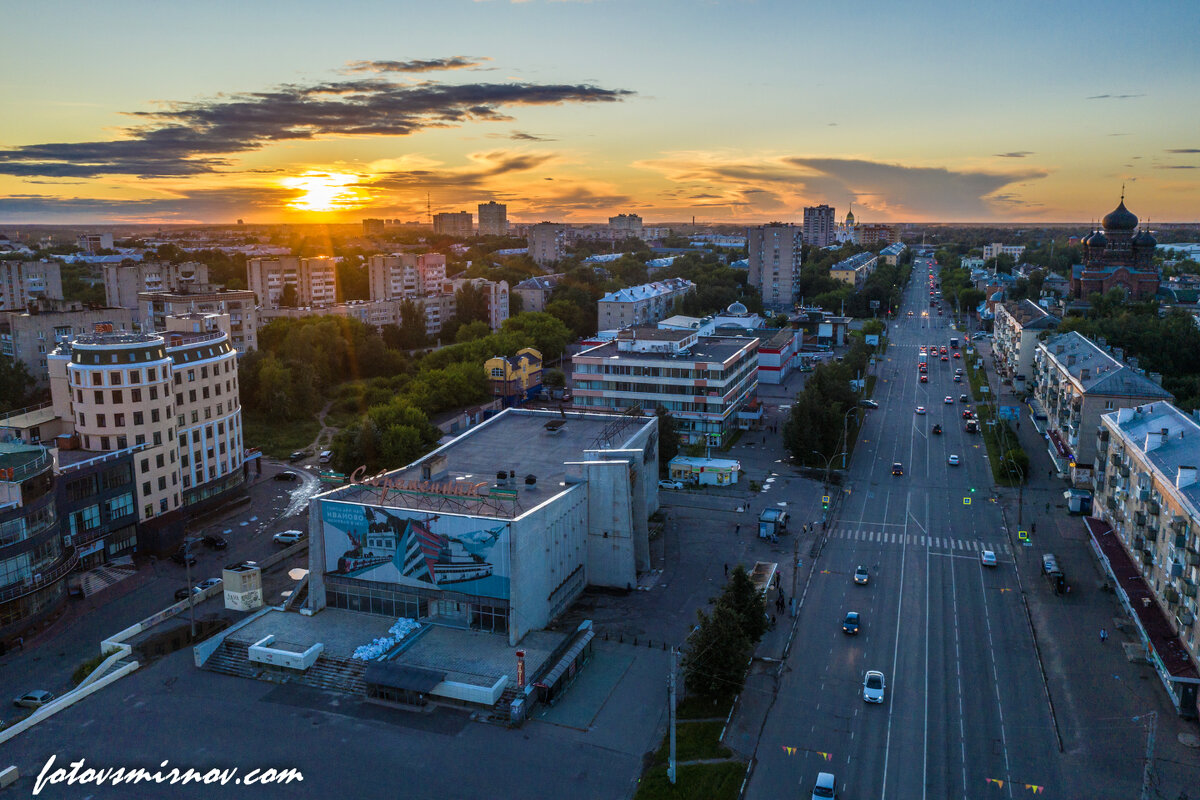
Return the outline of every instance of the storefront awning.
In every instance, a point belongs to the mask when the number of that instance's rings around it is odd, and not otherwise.
[[[445,679],[445,673],[426,669],[388,662],[373,662],[368,664],[364,674],[364,679],[367,684],[426,694]]]
[[[558,681],[587,645],[594,637],[594,630],[588,629],[579,635],[575,642],[566,650],[556,664],[538,681],[538,685],[544,687],[552,687]]]

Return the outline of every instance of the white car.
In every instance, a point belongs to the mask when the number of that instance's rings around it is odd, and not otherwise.
[[[996,567],[997,563],[997,559],[994,551],[988,550],[982,550],[980,557],[982,566]]]
[[[926,411],[925,407],[921,406],[917,406],[915,412],[918,415],[925,415]]]
[[[296,530],[288,530],[273,535],[273,541],[279,544],[290,545],[294,544],[302,540],[306,536],[303,532]]]
[[[826,800],[836,797],[835,786],[835,778],[832,773],[820,772],[817,778],[811,796],[812,800]]]
[[[960,457],[956,454],[950,454],[948,457],[948,464],[955,466],[960,465]]]
[[[883,672],[872,670],[865,673],[863,685],[863,698],[865,702],[878,704],[884,702],[885,690],[885,680]]]
[[[659,480],[659,488],[664,489],[683,489],[683,483],[679,481],[663,480]]]
[[[33,709],[37,709],[55,699],[55,694],[47,690],[33,690],[13,700],[13,706]]]
[[[944,404],[953,404],[954,402],[953,398],[950,396],[946,396],[944,399]]]
[[[196,590],[202,592],[210,588],[222,584],[222,578],[209,578],[197,585]]]

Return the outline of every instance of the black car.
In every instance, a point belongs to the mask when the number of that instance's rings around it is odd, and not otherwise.
[[[898,462],[894,462],[892,466],[892,474],[895,476],[902,476],[904,472],[902,463]]]
[[[935,424],[932,429],[932,433],[938,435],[942,434],[942,428],[940,424]]]
[[[276,481],[282,481],[293,482],[299,479],[298,473],[291,471],[283,471],[274,475],[273,479]]]
[[[879,405],[877,402],[870,399],[864,399],[859,401],[860,407],[871,409],[878,409]]]
[[[184,587],[184,588],[177,589],[174,596],[176,601],[181,601],[187,599],[194,591]]]
[[[859,612],[848,612],[845,617],[842,627],[845,634],[852,635],[856,635],[859,631]]]
[[[293,462],[299,461],[309,456],[309,453],[306,451],[296,451],[291,453],[289,457],[289,461],[295,463]]]
[[[227,542],[222,536],[214,534],[210,534],[203,537],[202,541],[205,546],[214,550],[222,550],[227,548]]]
[[[962,403],[966,403],[970,402],[969,398],[967,394],[961,394],[959,400]]]
[[[186,565],[194,566],[197,562],[196,556],[181,547],[170,556],[171,560],[181,565],[188,564]]]

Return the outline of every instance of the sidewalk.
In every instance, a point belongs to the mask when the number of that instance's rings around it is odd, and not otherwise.
[[[1068,515],[1064,493],[1069,485],[1054,472],[1045,440],[1035,428],[1026,406],[1022,406],[1021,426],[1016,432],[1020,445],[1030,457],[1030,476],[1023,492],[1023,508],[1017,509],[1022,492],[1015,488],[995,488],[1007,521],[1023,590],[1038,645],[1044,675],[1064,753],[1063,778],[1073,782],[1079,797],[1136,796],[1140,789],[1147,728],[1140,715],[1156,712],[1155,764],[1156,786],[1161,796],[1173,798],[1200,785],[1200,755],[1181,741],[1200,732],[1196,724],[1180,719],[1152,667],[1143,660],[1129,660],[1124,644],[1131,644],[1129,651],[1138,652],[1136,633],[1126,624],[1123,609],[1106,585],[1105,577],[1091,550],[1082,517]],[[1054,552],[1072,590],[1069,595],[1056,595],[1041,575],[1040,555]],[[1031,534],[1032,546],[1016,546],[1017,517]],[[1004,386],[998,401],[1018,405],[1020,399]],[[979,349],[989,370],[994,370],[989,346]],[[1099,632],[1103,627],[1109,634],[1109,641],[1101,642]]]

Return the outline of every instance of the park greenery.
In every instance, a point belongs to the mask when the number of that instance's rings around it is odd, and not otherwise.
[[[808,377],[802,390],[793,401],[782,431],[783,441],[794,463],[812,466],[823,466],[855,440],[859,418],[849,412],[858,408],[860,396],[853,390],[851,381],[863,375],[875,348],[865,343],[864,333],[879,333],[883,324],[872,320],[865,324],[863,332],[852,332],[851,345],[841,362],[827,362],[816,365]]]
[[[559,320],[545,313],[522,313],[506,321],[500,330],[423,354],[390,348],[385,336],[356,321],[335,316],[276,320],[260,330],[259,350],[243,357],[239,370],[244,411],[258,424],[287,425],[306,420],[327,406],[327,423],[342,430],[334,439],[334,465],[342,472],[363,466],[370,472],[403,466],[428,451],[441,435],[429,420],[443,413],[491,399],[483,364],[490,356],[512,356],[526,346],[545,352],[561,352],[571,336]]]
[[[729,572],[729,580],[709,613],[698,611],[698,623],[689,637],[683,659],[684,685],[688,694],[704,701],[723,701],[738,693],[743,686],[747,664],[755,646],[767,629],[765,597],[755,586],[745,568],[739,565]]]

